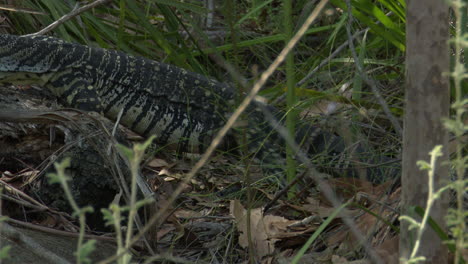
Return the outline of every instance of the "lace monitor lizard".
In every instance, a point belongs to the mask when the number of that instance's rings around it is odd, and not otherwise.
[[[48,89],[66,105],[78,109],[98,112],[112,120],[116,120],[119,112],[124,110],[119,123],[143,136],[156,135],[156,142],[161,145],[176,143],[180,152],[190,150],[201,151],[210,143],[217,129],[223,126],[233,106],[235,93],[234,89],[228,85],[180,68],[140,57],[130,55],[117,51],[90,47],[66,42],[56,38],[44,36],[26,37],[11,35],[0,35],[0,83],[29,84],[37,84]],[[248,117],[249,124],[247,130],[250,150],[260,150],[257,155],[257,159],[273,161],[277,164],[282,160],[276,136],[268,140],[264,140],[271,130],[265,123],[262,112],[250,106]]]

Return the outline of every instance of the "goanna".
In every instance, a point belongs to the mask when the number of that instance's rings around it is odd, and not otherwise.
[[[180,68],[140,57],[130,55],[117,51],[90,47],[66,42],[56,38],[43,36],[25,37],[10,35],[0,35],[0,83],[27,84],[37,84],[50,90],[65,105],[83,110],[98,112],[114,121],[122,110],[120,123],[135,132],[145,137],[155,134],[157,143],[163,145],[177,143],[179,151],[201,151],[210,143],[216,131],[224,125],[231,112],[234,102],[235,91],[228,85]],[[262,149],[258,154],[257,159],[279,160],[279,151],[273,139],[264,141],[269,132],[262,115],[251,106],[247,134],[250,141],[249,149]]]

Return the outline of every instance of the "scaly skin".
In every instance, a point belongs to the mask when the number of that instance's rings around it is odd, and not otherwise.
[[[163,145],[178,143],[178,149],[182,151],[201,151],[210,143],[215,132],[222,126],[229,115],[234,103],[234,91],[230,86],[174,66],[161,63],[141,57],[131,56],[118,51],[95,48],[65,42],[56,38],[40,36],[36,37],[22,37],[11,35],[0,35],[0,83],[27,84],[38,84],[48,89],[66,105],[83,110],[99,112],[114,121],[122,109],[123,114],[120,120],[121,124],[145,137],[156,134],[156,143]],[[260,113],[252,107],[249,110],[249,127],[246,134],[251,141],[249,150],[262,149],[256,157],[263,159],[274,160],[277,164],[281,152],[274,140],[262,140],[271,132]]]

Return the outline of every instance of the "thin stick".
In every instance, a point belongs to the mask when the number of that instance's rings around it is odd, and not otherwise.
[[[271,126],[275,127],[277,131],[284,139],[289,146],[294,150],[299,161],[305,165],[307,169],[307,173],[313,178],[322,194],[330,201],[334,208],[339,208],[342,204],[328,183],[320,177],[320,173],[317,172],[308,158],[307,154],[302,151],[300,147],[291,136],[288,132],[286,128],[277,122],[271,112],[264,106],[261,109],[269,122]],[[364,247],[365,250],[369,255],[374,263],[383,263],[382,259],[378,256],[373,248],[366,240],[351,217],[347,214],[346,210],[341,213],[343,222],[349,227],[351,232]]]
[[[26,35],[24,36],[34,36],[43,35],[53,30],[60,25],[64,23],[74,17],[84,12],[101,4],[103,4],[110,1],[111,0],[96,0],[96,1],[78,8],[73,9],[71,12],[63,16],[46,27],[38,32]]]
[[[178,187],[164,206],[154,215],[151,218],[145,226],[133,239],[129,246],[139,240],[160,218],[168,209],[171,204],[173,203],[183,190],[186,183],[189,182],[208,160],[218,145],[243,112],[252,101],[271,75],[285,59],[287,54],[291,51],[305,33],[308,28],[317,17],[325,6],[328,0],[322,0],[320,2],[301,27],[278,56],[268,68],[261,76],[259,80],[255,83],[252,89],[246,98],[242,102],[223,127],[218,133],[202,157],[194,166],[190,172],[184,178],[182,183],[178,185]],[[117,255],[100,262],[101,263],[109,263],[121,256]],[[123,255],[126,252],[122,252]]]

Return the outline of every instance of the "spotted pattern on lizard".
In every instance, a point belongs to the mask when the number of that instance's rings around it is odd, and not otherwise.
[[[99,112],[114,121],[122,110],[121,124],[145,137],[156,134],[156,143],[163,145],[177,142],[179,151],[201,151],[209,144],[217,130],[224,125],[233,108],[235,92],[233,88],[226,84],[180,68],[141,57],[129,55],[119,51],[90,47],[66,42],[56,38],[43,36],[25,37],[10,35],[0,35],[0,83],[29,84],[38,84],[48,89],[66,105],[83,110]],[[280,150],[275,136],[270,140],[264,140],[270,132],[260,112],[251,106],[249,109],[247,135],[250,141],[249,150],[263,149],[258,154],[259,159],[280,162]]]

